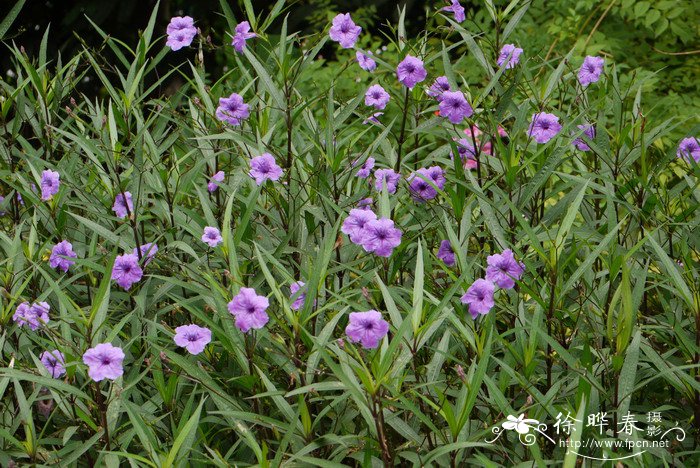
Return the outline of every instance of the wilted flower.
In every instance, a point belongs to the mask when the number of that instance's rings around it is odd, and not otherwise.
[[[508,69],[514,68],[519,62],[523,49],[517,47],[513,44],[506,44],[501,48],[499,56],[497,60],[497,64],[500,68],[508,59],[508,62],[505,68]]]
[[[344,14],[339,14],[334,17],[329,33],[331,40],[338,42],[342,48],[352,48],[360,35],[362,28],[356,25],[353,21],[349,13]]]
[[[65,359],[64,354],[57,350],[51,351],[44,351],[40,356],[40,360],[49,373],[51,374],[52,378],[59,378],[65,374]]]
[[[135,254],[125,254],[116,257],[113,268],[111,279],[116,281],[119,286],[128,291],[132,285],[142,279],[143,272],[139,264],[139,257]]]
[[[123,367],[122,365],[125,355],[122,349],[109,343],[101,343],[92,348],[88,349],[83,355],[82,360],[88,367],[88,374],[91,379],[98,382],[104,379],[114,380],[123,375]]]
[[[269,320],[269,315],[265,312],[269,305],[269,301],[266,297],[257,295],[256,291],[252,288],[241,288],[239,292],[228,304],[228,310],[235,318],[235,324],[241,331],[245,333],[252,329],[262,329]]]
[[[242,52],[247,40],[258,36],[254,33],[250,32],[250,25],[248,21],[244,21],[235,26],[235,33],[232,40],[232,44],[237,52]]]
[[[466,19],[464,7],[460,6],[459,0],[450,0],[451,5],[441,8],[441,10],[450,12],[454,13],[455,19],[458,23],[462,22]]]
[[[484,315],[489,312],[494,305],[494,295],[495,287],[493,283],[484,279],[477,279],[468,289],[466,293],[461,298],[461,302],[465,304],[469,304],[469,311],[474,319],[480,314]]]
[[[441,76],[436,79],[427,91],[428,95],[435,98],[440,101],[444,92],[451,91],[451,88],[447,76]]]
[[[365,251],[373,253],[378,256],[383,257],[390,257],[394,248],[400,245],[402,234],[401,230],[395,227],[393,220],[386,218],[379,218],[381,219],[371,220],[365,223],[364,229],[361,235],[361,244]]]
[[[696,163],[700,163],[700,139],[692,137],[688,137],[683,139],[680,143],[677,150],[677,157],[690,161],[691,156]]]
[[[423,65],[423,61],[410,55],[407,55],[397,68],[397,75],[398,81],[410,89],[411,89],[418,83],[423,81],[427,76],[427,72]]]
[[[197,34],[197,29],[194,25],[193,18],[188,16],[182,17],[177,16],[172,18],[166,30],[168,37],[166,43],[166,45],[174,51],[178,51],[182,48],[190,45]]]
[[[395,194],[400,177],[400,175],[391,169],[378,169],[374,171],[375,183],[375,187],[377,191],[382,191],[385,186],[389,194]]]
[[[533,137],[537,143],[546,143],[556,136],[562,128],[561,124],[559,124],[558,118],[555,114],[541,112],[543,113],[539,113],[533,114],[531,123],[528,132],[529,136]]]
[[[225,174],[224,171],[217,171],[211,178],[207,185],[207,188],[209,192],[214,192],[218,189],[219,185],[219,183],[223,182],[225,178]]]
[[[210,329],[204,327],[200,327],[194,324],[178,326],[175,330],[176,333],[173,339],[177,346],[186,348],[191,354],[196,355],[202,352],[207,344],[211,341],[212,334]]]
[[[581,85],[586,86],[591,83],[597,82],[599,80],[603,70],[604,60],[602,57],[586,56],[578,74],[578,78]]]
[[[361,178],[365,178],[369,177],[371,171],[374,167],[375,161],[375,159],[371,157],[368,157],[359,170],[357,171],[356,176]]]
[[[208,245],[213,248],[220,244],[223,240],[219,230],[215,227],[207,226],[204,230],[201,240]]]
[[[583,130],[583,134],[587,136],[592,141],[595,137],[595,126],[588,124],[580,125],[576,126],[579,130]],[[575,145],[579,150],[584,151],[589,151],[590,148],[584,139],[579,137],[573,141],[573,145]]]
[[[248,118],[250,113],[248,104],[244,103],[243,97],[236,93],[232,93],[228,98],[219,98],[219,105],[216,110],[215,115],[220,121],[229,123],[230,125],[239,126],[242,122],[244,120]]]
[[[370,116],[366,118],[363,122],[365,125],[369,123],[377,124],[381,124],[381,122],[377,118],[384,114],[383,112],[377,112],[375,113],[374,113]]]
[[[438,250],[437,257],[443,261],[447,266],[455,266],[455,255],[449,240],[442,240],[440,246]]]
[[[60,268],[65,273],[75,262],[70,258],[76,258],[77,254],[72,249],[72,244],[69,242],[64,240],[55,245],[52,249],[49,262],[51,268]]]
[[[341,231],[347,235],[348,235],[351,241],[356,244],[361,244],[365,226],[368,222],[378,219],[375,213],[369,209],[363,209],[357,208],[351,210],[348,217],[346,218],[341,227]]]
[[[368,349],[373,349],[377,347],[380,341],[387,335],[389,328],[389,324],[382,317],[381,313],[375,310],[363,312],[354,312],[349,314],[349,323],[345,330],[350,342],[360,342],[363,348]]]
[[[365,104],[368,106],[372,106],[376,108],[381,110],[385,108],[390,99],[390,95],[384,90],[384,88],[377,84],[370,86],[365,95]]]
[[[291,284],[290,287],[291,296],[290,299],[294,298],[296,294],[296,298],[290,306],[292,310],[299,310],[303,305],[305,300],[306,294],[305,292],[298,293],[305,285],[305,283],[301,281],[298,281]]]
[[[255,179],[257,185],[260,185],[267,180],[278,181],[284,171],[276,163],[274,156],[268,153],[263,153],[262,155],[251,159],[250,164],[251,169],[249,173],[250,176]]]
[[[373,54],[369,51],[366,53],[358,50],[356,53],[356,59],[362,69],[370,72],[375,70],[377,66],[376,62],[369,56]]]
[[[58,193],[60,186],[60,176],[58,172],[50,170],[45,170],[42,172],[41,183],[41,199],[45,201],[49,200]]]
[[[370,197],[361,200],[357,203],[357,207],[360,209],[365,210],[371,210],[371,206],[374,200]]]
[[[133,212],[132,193],[128,192],[119,193],[116,195],[112,210],[118,218],[122,219]]]
[[[464,119],[469,117],[474,113],[472,108],[461,91],[445,91],[442,95],[439,106],[441,116],[449,119],[452,124],[459,124]]]
[[[13,316],[13,320],[17,323],[19,327],[28,326],[33,332],[50,321],[48,313],[51,308],[47,302],[43,302],[35,303],[30,306],[28,302],[24,302],[19,304]]]
[[[486,279],[493,282],[503,289],[508,289],[513,288],[515,284],[515,280],[519,280],[524,271],[524,264],[515,260],[512,250],[506,249],[500,254],[491,255],[487,257],[487,262]]]

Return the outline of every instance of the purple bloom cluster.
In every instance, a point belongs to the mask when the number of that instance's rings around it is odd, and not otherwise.
[[[166,43],[174,52],[190,45],[197,34],[197,29],[194,25],[194,19],[188,16],[182,17],[177,16],[172,18],[166,29],[168,37]]]
[[[269,317],[265,310],[269,307],[269,300],[264,296],[257,295],[255,289],[251,288],[241,288],[239,292],[228,304],[228,310],[235,318],[235,324],[241,331],[245,333],[252,329],[261,329],[268,323]]]
[[[140,246],[138,251],[135,247],[132,252],[133,255],[139,256],[139,250],[142,258],[145,258],[144,262],[144,266],[147,266],[153,259],[158,252],[158,248],[157,244],[153,243],[147,243]]]
[[[60,268],[64,273],[68,271],[71,266],[76,263],[70,258],[76,258],[77,254],[73,250],[72,244],[69,242],[64,240],[55,245],[52,249],[49,261],[50,268]]]
[[[251,28],[248,21],[244,21],[235,26],[235,33],[232,39],[232,44],[237,52],[241,53],[246,45],[246,41],[257,36],[255,33],[250,32]]]
[[[578,125],[577,127],[579,130],[583,130],[583,133],[589,140],[593,140],[595,137],[595,127],[590,124],[585,124],[583,125]],[[590,148],[584,139],[578,136],[572,143],[578,149],[581,151],[589,151]]]
[[[374,107],[377,109],[384,110],[390,99],[390,95],[386,92],[382,86],[376,84],[371,86],[370,86],[365,95],[365,105]]]
[[[344,14],[339,14],[334,17],[329,33],[331,40],[339,43],[342,48],[352,48],[355,44],[362,30],[362,28],[356,25],[353,21],[349,13]]]
[[[440,101],[442,99],[443,93],[451,91],[451,88],[447,76],[438,76],[430,87],[426,92],[430,96]]]
[[[506,69],[510,69],[515,67],[519,63],[520,59],[523,49],[517,47],[513,44],[505,44],[501,49],[497,60],[497,64],[500,68],[507,62]]]
[[[455,266],[455,255],[449,240],[442,240],[438,250],[437,257],[441,260],[448,266]]]
[[[267,180],[278,181],[284,171],[276,163],[274,156],[268,153],[264,153],[260,156],[258,156],[251,159],[250,164],[251,169],[249,174],[255,181],[257,185],[261,185]]]
[[[424,81],[427,76],[427,72],[423,65],[423,61],[411,55],[407,55],[402,62],[400,62],[396,70],[398,81],[411,90],[418,83]]]
[[[459,0],[449,0],[451,4],[448,6],[441,8],[442,11],[446,11],[454,13],[455,20],[459,23],[463,22],[466,19],[464,7],[460,6]]]
[[[591,83],[598,82],[603,71],[604,64],[604,60],[602,57],[586,56],[578,74],[578,79],[582,86],[586,86]]]
[[[216,110],[215,115],[220,121],[225,122],[233,126],[237,126],[241,125],[242,121],[247,119],[250,114],[249,107],[238,93],[233,93],[227,98],[219,98],[219,105]]]
[[[373,349],[377,347],[380,340],[384,338],[387,334],[389,329],[389,324],[382,317],[381,313],[375,310],[363,312],[354,312],[349,314],[349,323],[345,330],[350,342],[358,342],[366,349]]]
[[[533,114],[531,123],[528,132],[529,136],[533,137],[536,142],[541,144],[546,143],[556,136],[561,130],[562,126],[559,122],[559,118],[555,114],[541,112],[542,113]]]
[[[453,124],[459,124],[466,118],[470,117],[473,113],[473,109],[466,99],[464,95],[461,91],[444,91],[441,96],[439,105],[440,115],[446,118]]]
[[[123,375],[123,367],[122,365],[125,355],[122,349],[109,343],[101,343],[92,348],[88,349],[83,355],[82,360],[88,367],[88,376],[97,383],[105,379],[114,380]]]
[[[196,355],[202,352],[207,344],[211,341],[212,333],[210,329],[193,324],[176,327],[175,331],[176,333],[173,339],[177,346],[185,348],[191,354]]]
[[[700,139],[693,137],[689,137],[682,139],[677,149],[677,157],[689,161],[690,161],[691,156],[696,163],[700,163]]]
[[[137,254],[131,253],[133,254],[124,254],[116,257],[112,271],[111,279],[116,281],[119,286],[126,290],[129,290],[133,284],[141,280],[143,276],[143,271],[139,263],[139,258]]]
[[[43,170],[40,184],[41,188],[41,199],[45,201],[49,200],[58,193],[60,186],[60,176],[58,172],[50,170]]]
[[[360,178],[368,178],[372,169],[374,168],[375,163],[375,159],[371,157],[368,157],[359,170],[357,171],[356,176]]]
[[[305,283],[301,281],[296,281],[290,285],[290,291],[291,295],[290,299],[295,299],[290,306],[292,310],[299,310],[303,306],[306,296],[306,292],[299,292],[305,287]]]
[[[470,286],[465,294],[461,298],[461,302],[465,304],[469,304],[469,311],[473,318],[488,313],[495,304],[494,298],[495,286],[504,289],[512,289],[515,285],[515,281],[520,279],[524,272],[525,266],[522,262],[515,260],[512,250],[506,249],[500,254],[491,255],[487,257],[487,266],[485,279],[478,279]]]
[[[409,189],[414,199],[420,201],[430,200],[436,197],[438,193],[436,189],[443,190],[445,185],[446,180],[444,174],[444,170],[438,166],[433,166],[428,168],[420,168],[410,175],[408,179]]]
[[[225,177],[225,175],[224,171],[218,171],[213,175],[207,185],[207,188],[210,193],[215,192],[218,188],[220,183],[224,181]]]
[[[349,216],[346,218],[341,227],[341,231],[349,236],[351,242],[362,246],[365,251],[369,252],[382,257],[390,257],[393,252],[393,249],[399,246],[401,242],[402,233],[400,229],[396,228],[393,221],[387,218],[382,218],[378,219],[376,214],[369,209],[364,209],[356,208],[351,210]]]
[[[19,327],[27,326],[30,330],[35,331],[50,320],[48,314],[50,307],[47,302],[36,302],[30,305],[28,302],[24,302],[19,304],[13,316],[13,319]]]

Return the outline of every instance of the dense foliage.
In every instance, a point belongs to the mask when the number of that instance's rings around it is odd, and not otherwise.
[[[49,61],[50,30],[35,56],[8,42],[13,75],[0,82],[0,408],[0,463],[72,466],[239,466],[505,465],[561,463],[573,467],[582,456],[623,460],[631,466],[696,465],[700,404],[700,258],[697,123],[654,103],[647,77],[611,60],[590,61],[601,50],[572,39],[570,24],[561,26],[561,43],[571,42],[563,57],[524,40],[537,6],[517,1],[497,7],[486,1],[478,21],[431,5],[423,32],[407,34],[405,11],[379,35],[363,28],[358,39],[342,18],[304,35],[287,29],[284,0],[261,12],[244,2],[245,17],[235,17],[226,1],[220,2],[228,33],[205,36],[185,19],[158,30],[156,7],[136,46],[113,39],[95,24],[105,46],[88,45],[72,56]],[[637,415],[637,427],[647,430],[653,413],[663,415],[657,425],[670,443],[646,449],[614,446],[570,450],[559,441],[660,439],[641,430],[633,436],[619,429],[627,416]],[[163,74],[159,64],[178,53],[188,62]],[[101,84],[98,98],[79,93],[86,77]],[[205,50],[226,61],[224,73],[211,72]],[[575,420],[567,435],[553,426],[564,414]],[[608,426],[587,425],[590,415],[608,414]],[[338,60],[328,62],[318,55],[332,47]],[[533,436],[526,424],[550,425]],[[11,21],[0,22],[2,38]]]

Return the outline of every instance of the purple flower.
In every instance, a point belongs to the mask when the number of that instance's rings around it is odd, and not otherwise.
[[[363,53],[364,52],[358,50],[356,53],[356,59],[362,69],[371,72],[375,70],[377,66],[376,62],[369,56],[373,54],[371,52],[367,52],[367,54]]]
[[[700,141],[698,138],[690,137],[682,139],[677,149],[677,157],[684,159],[689,162],[691,157],[693,158],[696,163],[700,163]]]
[[[158,248],[157,244],[153,243],[146,243],[140,247],[141,258],[143,259],[145,257],[144,267],[150,263],[158,252]],[[138,259],[138,252],[135,247],[132,252]]]
[[[249,173],[250,176],[255,179],[257,185],[260,185],[269,179],[269,180],[278,181],[284,171],[277,165],[274,157],[268,153],[263,153],[262,155],[251,159],[250,163],[251,169]]]
[[[450,12],[454,13],[455,19],[458,23],[462,22],[466,19],[465,12],[464,8],[460,5],[459,0],[451,0],[451,5],[441,8],[441,10]]]
[[[423,65],[423,61],[410,55],[407,55],[397,68],[397,75],[398,81],[410,89],[411,89],[418,83],[423,81],[427,76],[427,72]]]
[[[0,195],[0,207],[1,207],[5,200],[5,198],[4,197]],[[0,217],[5,215],[6,213],[5,211],[0,208],[0,213]]]
[[[439,104],[440,115],[449,119],[452,124],[459,124],[464,119],[469,117],[474,113],[472,108],[461,91],[444,91]]]
[[[385,108],[390,99],[390,96],[380,85],[376,84],[371,86],[370,86],[365,95],[365,105],[374,107],[377,109],[381,110]]]
[[[478,164],[476,158],[476,152],[474,148],[468,139],[463,138],[456,141],[456,146],[461,160],[464,167],[470,169],[476,168]],[[453,154],[451,152],[451,158],[453,158]]]
[[[389,328],[389,324],[382,317],[381,313],[375,310],[363,312],[354,312],[349,314],[349,323],[345,330],[350,342],[360,342],[363,348],[368,349],[373,349],[377,347],[380,341],[387,335]]]
[[[370,209],[364,209],[356,208],[351,210],[348,217],[346,218],[341,227],[341,231],[347,235],[348,235],[351,241],[356,244],[361,244],[364,233],[365,226],[368,222],[376,220],[377,218],[376,214]]]
[[[370,173],[370,172],[374,167],[375,163],[375,159],[371,157],[368,157],[364,164],[361,167],[356,174],[356,176],[361,178],[365,178],[369,177]]]
[[[238,126],[241,125],[242,121],[248,118],[250,113],[248,104],[244,103],[243,97],[236,93],[232,93],[228,98],[219,98],[219,105],[216,110],[215,114],[218,119],[223,122],[226,122],[234,126]]]
[[[361,200],[357,203],[357,207],[360,209],[365,210],[371,210],[371,206],[374,200],[370,197]]]
[[[361,237],[361,244],[365,251],[370,252],[382,257],[387,257],[391,256],[393,249],[399,246],[401,242],[402,233],[400,229],[396,228],[393,221],[387,218],[382,218],[375,220],[371,220],[366,223],[364,227],[364,231]]]
[[[57,350],[51,351],[44,351],[40,356],[40,360],[48,372],[51,374],[52,378],[59,378],[65,374],[65,359],[64,354]]]
[[[290,287],[291,296],[290,299],[295,298],[294,302],[290,306],[292,310],[299,310],[303,306],[306,296],[305,292],[298,293],[305,285],[305,283],[301,281],[296,282],[291,284]]]
[[[171,50],[176,51],[191,44],[194,38],[197,34],[197,29],[192,18],[188,16],[182,17],[177,16],[172,18],[166,30],[168,36],[166,44]]]
[[[432,184],[437,185],[441,181],[442,186],[441,190],[444,186],[444,182],[445,180],[442,169],[438,166],[434,166],[429,169],[425,168],[421,168],[410,175],[408,179],[409,185],[409,189],[414,199],[422,201],[433,199],[437,196],[437,191]]]
[[[376,112],[371,115],[364,120],[363,123],[365,125],[369,123],[377,124],[378,125],[382,123],[377,118],[384,114],[383,112]]]
[[[447,76],[441,76],[435,79],[435,80],[427,92],[428,95],[435,98],[440,101],[444,92],[451,91],[451,88]]]
[[[133,205],[131,192],[127,192],[119,193],[116,195],[112,210],[118,218],[122,219],[134,212],[133,211]]]
[[[587,136],[592,141],[595,137],[595,126],[588,124],[580,125],[577,126],[579,130],[583,130],[583,134]],[[572,142],[579,150],[584,151],[589,151],[590,148],[584,139],[579,137]]]
[[[196,355],[202,352],[207,344],[211,341],[212,334],[210,329],[204,327],[200,327],[194,324],[178,326],[175,330],[174,342],[177,346],[186,348],[191,354]]]
[[[241,288],[239,292],[228,304],[228,310],[235,318],[235,324],[241,331],[245,333],[252,329],[262,329],[269,320],[269,317],[265,311],[269,306],[269,301],[266,297],[257,295],[256,291],[252,288]]]
[[[204,230],[201,240],[208,245],[213,248],[220,244],[223,240],[219,230],[215,227],[207,226]]]
[[[487,257],[486,280],[493,282],[501,288],[505,289],[509,289],[513,288],[515,284],[515,280],[519,280],[524,271],[524,264],[515,260],[512,250],[506,249],[500,254],[491,255]]]
[[[64,240],[55,245],[52,250],[49,260],[50,268],[60,268],[65,273],[75,262],[70,258],[76,258],[77,254],[72,249],[72,244],[69,242]]]
[[[353,22],[349,13],[344,14],[339,14],[334,17],[329,33],[331,40],[338,42],[342,48],[352,48],[360,35],[362,28],[358,26]]]
[[[45,201],[49,200],[58,193],[60,186],[60,177],[59,173],[51,170],[43,170],[40,184],[41,188],[41,199]]]
[[[19,304],[13,316],[13,320],[21,327],[27,325],[33,332],[50,321],[48,313],[51,308],[47,302],[43,302],[35,303],[30,306],[28,302],[24,302]]]
[[[500,68],[508,59],[508,62],[505,68],[508,69],[514,68],[519,62],[523,49],[519,48],[512,44],[506,44],[501,48],[499,56],[497,60],[497,64]]]
[[[455,265],[455,255],[452,249],[451,244],[449,240],[442,240],[440,246],[438,250],[437,257],[443,261],[446,265],[451,267]]]
[[[101,343],[89,349],[84,353],[82,358],[84,363],[88,366],[88,374],[91,379],[98,382],[104,379],[114,380],[123,375],[123,367],[122,365],[125,355],[122,349],[114,346],[109,343]]]
[[[250,25],[248,21],[244,21],[235,26],[235,33],[232,40],[232,44],[237,52],[242,52],[247,40],[258,36],[254,33],[250,32]]]
[[[385,185],[389,194],[394,194],[396,191],[398,182],[400,178],[400,175],[391,169],[378,169],[374,171],[375,183],[375,187],[377,191],[382,191]]]
[[[557,116],[553,114],[541,112],[543,113],[539,113],[533,114],[531,123],[528,132],[529,136],[533,137],[537,143],[546,143],[556,136],[558,134],[562,127]]]
[[[586,56],[578,74],[578,78],[581,85],[586,86],[591,83],[598,82],[603,71],[604,61],[603,57]]]
[[[474,320],[479,314],[483,315],[489,312],[494,305],[494,293],[495,287],[493,283],[484,279],[477,279],[468,289],[466,293],[461,298],[461,302],[465,304],[469,304],[469,310]]]
[[[207,188],[209,192],[215,192],[219,186],[219,183],[223,182],[225,178],[225,174],[224,171],[219,171],[213,175],[207,185]]]
[[[113,268],[111,279],[116,281],[119,286],[128,291],[133,284],[141,280],[143,272],[139,264],[139,257],[135,254],[125,254],[116,257]]]

